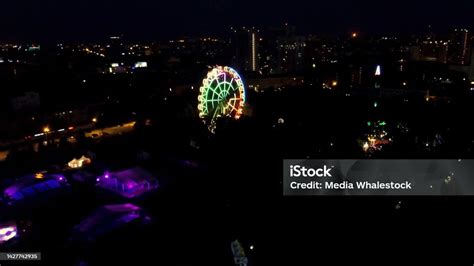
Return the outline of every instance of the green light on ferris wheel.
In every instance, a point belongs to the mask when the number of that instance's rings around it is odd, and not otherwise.
[[[217,119],[221,117],[230,117],[235,119],[239,119],[243,113],[243,109],[245,102],[245,89],[241,77],[233,68],[218,66],[209,71],[200,88],[200,93],[198,97],[199,104],[198,105],[199,115],[207,124],[214,124]]]

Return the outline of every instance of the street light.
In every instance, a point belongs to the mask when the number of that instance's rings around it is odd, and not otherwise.
[[[51,131],[49,127],[47,126],[46,125],[43,129],[43,131],[45,135],[46,140],[46,144],[47,146],[48,139],[48,135]]]
[[[97,123],[98,119],[97,118],[93,118],[92,121],[93,123]]]

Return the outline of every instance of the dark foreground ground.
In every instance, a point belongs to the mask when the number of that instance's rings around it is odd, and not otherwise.
[[[76,152],[90,150],[96,153],[101,165],[127,167],[137,164],[135,153],[144,149],[152,155],[152,159],[143,165],[156,173],[162,185],[159,190],[134,200],[125,200],[90,186],[74,183],[66,190],[10,208],[2,206],[0,216],[2,220],[14,219],[31,221],[31,232],[19,241],[1,249],[11,251],[41,251],[43,258],[42,262],[0,264],[10,265],[233,265],[230,242],[238,238],[246,250],[251,265],[316,265],[328,260],[370,260],[381,255],[388,259],[396,258],[408,261],[412,255],[428,260],[439,258],[472,259],[470,240],[474,237],[472,209],[474,197],[282,197],[282,158],[365,158],[356,139],[363,137],[367,120],[386,119],[394,132],[398,123],[407,123],[414,133],[399,137],[400,141],[382,154],[373,156],[383,158],[470,158],[472,130],[465,127],[465,119],[457,114],[467,114],[473,107],[468,104],[450,105],[399,106],[372,111],[373,100],[358,101],[304,98],[306,104],[314,104],[311,112],[299,102],[285,105],[290,97],[269,95],[257,104],[259,108],[253,118],[236,123],[223,123],[215,136],[199,133],[189,121],[172,118],[159,120],[152,128],[138,128],[130,135],[95,141],[71,149]],[[152,218],[150,224],[126,226],[90,242],[80,243],[70,239],[72,228],[99,205],[131,202],[144,208]],[[38,154],[19,157],[2,165],[2,174],[8,176],[20,169],[27,171],[38,168],[35,162],[59,156],[56,151],[44,150]],[[447,143],[434,151],[423,149],[424,144],[415,142],[416,136],[428,140],[440,131]],[[201,145],[199,151],[188,147],[189,139],[197,137]],[[335,101],[344,108],[341,115],[333,111]],[[286,121],[284,125],[275,125],[282,115]],[[194,161],[194,165],[182,164],[187,160]]]

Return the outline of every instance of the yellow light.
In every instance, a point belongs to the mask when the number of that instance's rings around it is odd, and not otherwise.
[[[369,149],[369,145],[368,142],[365,142],[363,145],[363,149],[366,153]]]
[[[44,127],[43,130],[44,133],[49,133],[50,132],[50,128],[48,127]]]
[[[338,83],[337,81],[333,81],[332,84],[333,87],[335,87],[339,84]]]
[[[97,123],[98,119],[97,121],[97,118],[93,118],[92,121],[93,123]]]
[[[44,178],[44,174],[40,173],[36,173],[35,176],[36,179],[43,179]]]
[[[351,36],[353,37],[351,38],[357,38],[358,37],[358,33],[354,32],[353,32]]]

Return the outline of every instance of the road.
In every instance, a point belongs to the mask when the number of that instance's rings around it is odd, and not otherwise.
[[[98,129],[94,129],[89,131],[85,131],[85,136],[89,138],[97,138],[101,137],[106,136],[120,135],[129,133],[133,130],[136,123],[135,121],[115,126],[102,128]],[[10,151],[8,148],[4,150],[0,150],[0,162],[5,161]],[[39,142],[45,139],[44,135],[33,140],[33,142]],[[79,129],[81,128],[76,128],[74,132],[83,131]],[[60,135],[72,133],[67,131]],[[21,143],[25,143],[27,141],[23,139]],[[54,141],[55,140],[59,141],[55,135]],[[84,127],[82,128],[87,129],[91,127]],[[17,144],[21,144],[20,143],[16,143]]]
[[[131,122],[129,123],[128,123],[111,127],[108,127],[100,129],[96,129],[89,131],[85,133],[85,136],[89,138],[96,138],[109,135],[121,135],[133,131],[134,125],[135,127],[136,122]]]

